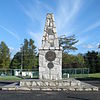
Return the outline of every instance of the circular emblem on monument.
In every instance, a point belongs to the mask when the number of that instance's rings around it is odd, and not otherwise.
[[[54,61],[56,57],[56,56],[55,52],[51,51],[48,51],[45,56],[45,58],[49,61]]]
[[[49,62],[47,66],[48,66],[49,70],[50,69],[54,67],[54,64],[51,62]]]

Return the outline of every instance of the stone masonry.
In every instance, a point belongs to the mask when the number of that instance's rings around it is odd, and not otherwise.
[[[40,49],[39,50],[39,77],[40,79],[44,79],[57,80],[62,79],[62,49],[59,45],[59,43],[57,35],[55,23],[54,19],[54,15],[50,13],[48,14],[47,15],[45,25],[43,38],[42,39],[42,44]]]

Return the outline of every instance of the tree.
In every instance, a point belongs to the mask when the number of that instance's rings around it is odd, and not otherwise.
[[[79,54],[75,57],[77,57],[77,67],[80,68],[86,67],[84,65],[85,63],[84,58],[82,54]]]
[[[9,68],[10,60],[10,51],[8,47],[5,43],[5,42],[2,41],[0,44],[0,68],[7,69]]]
[[[96,72],[100,72],[100,53],[98,53],[98,57],[96,69]]]
[[[64,68],[71,68],[76,67],[75,58],[76,57],[70,54],[63,53],[62,60],[63,69]],[[74,66],[73,67],[73,65],[74,65]]]
[[[71,51],[74,51],[78,49],[75,47],[75,45],[78,41],[77,39],[76,41],[75,35],[72,35],[67,37],[64,35],[63,35],[59,37],[59,44],[62,48],[63,46],[63,51],[62,60],[63,68],[71,68],[79,66],[78,65],[78,61],[76,56],[69,54],[67,54]]]
[[[80,68],[84,67],[84,59],[82,55],[81,54],[75,55],[63,53],[62,62],[63,68]]]
[[[85,55],[84,58],[87,66],[88,65],[87,67],[91,68],[90,69],[91,74],[92,73],[96,72],[100,72],[100,55],[99,57],[98,52],[92,51],[90,52],[89,50]]]
[[[27,68],[29,64],[29,59],[30,61],[29,56],[29,48],[28,47],[29,43],[27,39],[24,39],[24,43],[21,47],[21,52],[20,50],[21,54],[21,65],[23,68],[24,69],[29,69]]]
[[[63,52],[67,53],[71,51],[71,50],[74,51],[78,49],[76,48],[75,45],[78,41],[77,39],[76,41],[75,35],[70,36],[66,37],[65,35],[59,37],[59,42],[60,46],[64,47],[63,48]]]
[[[20,52],[16,53],[16,54],[13,59],[11,65],[12,66],[14,67],[12,68],[21,68],[22,67],[24,69],[35,69],[38,65],[38,56],[36,50],[36,45],[35,47],[34,42],[31,38],[29,41],[26,39],[24,39],[24,43],[21,47],[21,48]]]
[[[24,40],[24,44],[22,48],[21,47],[21,51],[23,54],[23,66],[26,70],[28,68],[31,69],[36,67],[37,60],[36,57],[37,52],[36,54],[36,45],[35,47],[34,42],[31,38],[29,41],[26,39]]]
[[[17,52],[14,56],[12,60],[11,59],[10,68],[13,69],[20,69],[21,67],[21,52]]]

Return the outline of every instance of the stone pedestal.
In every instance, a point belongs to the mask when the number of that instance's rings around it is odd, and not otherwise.
[[[99,88],[95,86],[89,85],[91,84],[84,83],[74,79],[69,78],[69,79],[54,80],[45,80],[41,79],[43,80],[35,79],[28,79],[24,80],[26,79],[20,81],[20,82],[19,86],[18,83],[15,83],[8,85],[2,87],[2,90],[35,90],[50,91],[54,90],[53,91],[55,90],[58,91],[63,91],[61,90],[66,91],[99,91]]]
[[[40,49],[39,50],[39,77],[40,79],[44,79],[57,80],[62,79],[62,49],[59,45],[59,41],[57,36],[56,29],[55,25],[54,18],[53,14],[47,14],[45,26],[44,30],[44,34],[42,40],[42,45]]]
[[[51,62],[52,61],[49,61],[46,59],[45,58],[46,53],[50,50],[40,50],[39,53],[40,53],[39,56],[39,78],[42,79],[46,79],[57,80],[62,79],[62,51],[61,50],[57,51],[59,50],[53,50],[51,51],[55,52],[56,56],[55,60]],[[49,67],[50,62],[51,64]],[[53,66],[52,64],[53,62]]]

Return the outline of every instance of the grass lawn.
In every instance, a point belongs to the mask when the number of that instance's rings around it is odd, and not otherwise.
[[[73,74],[69,76],[72,78],[86,78],[89,79],[87,78],[92,79],[96,79],[94,78],[99,79],[100,79],[100,73],[93,73],[91,74]],[[63,78],[67,78],[67,75],[63,75]]]
[[[22,79],[15,76],[0,76],[0,80],[3,81],[12,81],[17,80],[15,81],[20,80]]]
[[[81,75],[83,74],[71,75],[71,77],[75,78],[75,77],[80,78],[84,77],[82,78],[98,78],[99,80],[100,76],[100,73],[92,73],[94,74],[90,74],[86,75],[88,74],[84,75],[86,74]],[[17,81],[21,80],[21,78],[14,76],[0,76],[0,81],[16,81],[19,80]],[[37,76],[34,76],[34,78],[37,78]],[[64,78],[68,77],[66,76],[67,77],[62,77]]]
[[[92,78],[100,78],[100,73],[92,73],[94,74],[89,74],[89,77]]]
[[[0,81],[17,81],[21,80],[22,78],[17,77],[15,76],[0,76]],[[26,76],[28,77],[24,77],[23,78],[23,79],[26,78],[24,79],[29,79],[31,77]],[[32,77],[35,79],[36,79],[39,77],[37,76]]]

